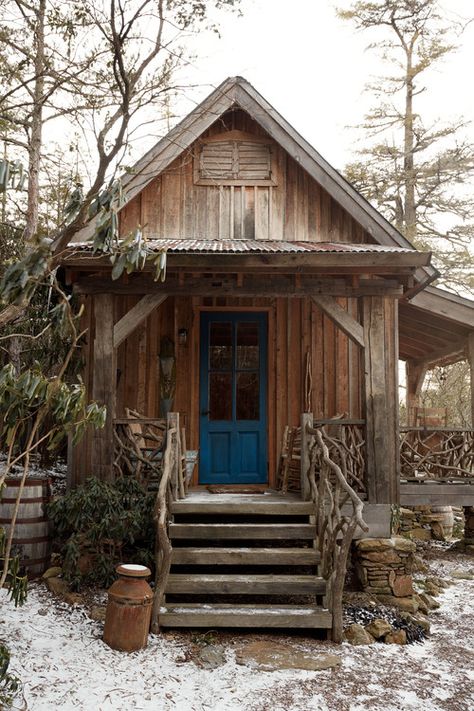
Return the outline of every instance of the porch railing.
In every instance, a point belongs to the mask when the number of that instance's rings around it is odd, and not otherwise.
[[[402,479],[413,480],[430,480],[445,481],[462,480],[474,478],[474,429],[427,427],[400,427],[400,462]]]
[[[350,480],[355,484],[365,481],[361,470],[356,468],[354,462],[360,462],[357,454],[355,460],[349,449],[349,441],[341,434],[348,426],[344,420],[314,421],[312,414],[303,414],[301,427],[302,437],[301,466],[303,496],[314,503],[314,517],[316,529],[316,545],[321,555],[320,572],[327,584],[326,604],[332,615],[332,637],[334,642],[341,642],[343,632],[342,609],[342,598],[348,558],[351,543],[358,527],[366,533],[369,529],[363,519],[363,503]],[[357,451],[362,455],[362,446],[359,434],[355,442]],[[356,421],[357,428],[362,426],[364,422]],[[351,420],[351,427],[355,426]]]

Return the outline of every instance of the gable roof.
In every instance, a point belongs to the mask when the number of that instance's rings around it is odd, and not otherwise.
[[[221,116],[231,108],[239,107],[246,112],[315,180],[357,221],[378,244],[390,247],[415,248],[389,222],[277,112],[251,84],[241,77],[232,77],[227,79],[139,160],[122,181],[127,195],[126,202],[130,201],[187,149]],[[418,270],[416,278],[422,285],[431,282],[438,274],[434,267],[428,266]],[[91,236],[93,224],[89,223],[75,236],[74,241],[83,241]]]

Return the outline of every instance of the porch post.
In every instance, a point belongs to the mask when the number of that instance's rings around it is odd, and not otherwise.
[[[472,332],[468,335],[467,344],[467,355],[470,367],[470,382],[471,404],[471,425],[474,430],[474,332]]]
[[[426,365],[416,364],[411,360],[406,360],[406,389],[407,424],[412,427],[416,424],[415,419],[413,416],[415,407],[422,389],[427,369]]]
[[[394,504],[399,502],[399,474],[400,468],[399,455],[398,352],[398,338],[397,301],[376,296],[363,298],[363,319],[365,344],[364,361],[367,477],[369,503]]]
[[[104,428],[94,430],[92,436],[92,447],[91,456],[92,474],[102,480],[113,481],[113,451],[114,447],[113,424],[116,407],[116,350],[113,343],[114,323],[114,298],[112,294],[102,293],[94,296],[95,334],[93,349],[93,375],[92,398],[101,404],[105,404],[107,411],[106,422]]]

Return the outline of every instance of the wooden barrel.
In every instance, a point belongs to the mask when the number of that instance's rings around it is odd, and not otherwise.
[[[51,498],[51,480],[43,478],[28,478],[25,483],[20,502],[12,545],[13,552],[19,551],[21,562],[29,576],[33,577],[44,572],[49,565],[51,550],[51,542],[49,522],[46,515],[45,506]],[[0,502],[0,523],[8,534],[20,483],[20,478],[7,478]]]
[[[439,521],[443,527],[444,533],[444,540],[451,540],[453,533],[454,516],[451,506],[433,506],[431,507],[433,514],[440,515]]]

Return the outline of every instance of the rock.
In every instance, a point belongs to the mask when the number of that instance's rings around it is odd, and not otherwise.
[[[412,577],[409,575],[404,575],[400,576],[396,576],[396,577],[391,587],[393,591],[394,596],[401,598],[407,597],[413,595],[413,586]]]
[[[426,606],[430,610],[438,609],[440,607],[440,603],[435,600],[432,596],[426,593],[421,593],[419,596],[421,600]]]
[[[430,583],[439,588],[447,588],[450,586],[449,585],[448,581],[436,576],[431,576],[426,578],[426,583]]]
[[[352,623],[345,631],[345,639],[351,644],[355,646],[373,644],[375,641],[374,637],[361,625],[356,623]]]
[[[428,568],[427,566],[421,557],[415,555],[413,558],[413,569],[417,571],[417,572],[426,573],[428,572]]]
[[[365,587],[365,591],[369,593],[377,596],[380,595],[391,595],[392,591],[390,587],[386,586],[387,587],[381,586],[374,586],[370,585],[372,586],[367,586]]]
[[[195,659],[198,665],[206,669],[214,669],[226,664],[225,651],[224,645],[208,645],[200,649],[198,654]]]
[[[431,540],[431,532],[429,529],[419,528],[414,528],[407,531],[407,535],[411,538],[417,539],[418,540],[427,541]]]
[[[67,592],[63,595],[63,599],[70,605],[79,605],[84,603],[84,598],[80,593],[72,592]]]
[[[37,614],[41,616],[45,616],[49,613],[48,612],[47,608],[41,608],[39,609]]]
[[[431,523],[431,527],[432,535],[435,540],[442,541],[447,540],[447,536],[444,528],[441,522],[435,521]]]
[[[50,591],[55,595],[63,597],[69,590],[68,584],[63,578],[55,577],[50,577],[45,580]]]
[[[395,551],[409,553],[414,553],[416,549],[416,544],[408,539],[398,536],[393,538]]]
[[[95,621],[101,622],[105,622],[106,606],[101,606],[95,605],[97,606],[92,606],[89,612],[89,618]]]
[[[330,654],[321,654],[314,656],[307,652],[302,652],[292,646],[264,641],[255,641],[236,650],[236,660],[238,664],[265,671],[273,671],[285,669],[300,669],[312,671],[317,671],[337,667],[342,663],[340,657]]]
[[[451,577],[455,579],[464,580],[474,580],[474,575],[471,573],[467,571],[461,570],[456,569],[451,572]]]
[[[49,568],[43,573],[42,578],[43,579],[45,580],[52,577],[56,577],[60,576],[62,572],[62,568],[58,566],[54,566]]]
[[[388,550],[393,548],[393,543],[392,539],[368,539],[362,539],[355,542],[356,547],[358,551],[377,551]]]
[[[406,634],[405,630],[395,630],[385,636],[384,641],[387,644],[392,644],[405,645],[407,641]]]
[[[412,510],[401,507],[400,510],[400,516],[403,518],[407,518],[411,519],[416,517],[416,513]]]
[[[400,558],[397,553],[393,550],[385,550],[387,551],[368,552],[363,554],[363,558],[372,562],[382,563],[385,564],[400,563]]]
[[[392,629],[391,625],[384,619],[376,618],[369,624],[365,626],[365,630],[376,639],[379,639],[390,633]]]
[[[420,595],[416,594],[415,593],[414,598],[417,602],[419,611],[426,615],[429,613],[429,609],[425,602],[422,599]]]
[[[430,632],[430,623],[428,619],[428,618],[423,615],[419,614],[417,614],[417,615],[413,617],[413,623],[419,625],[428,635]]]
[[[413,613],[417,612],[419,606],[416,599],[416,595],[409,597],[397,597],[390,595],[378,595],[378,600],[384,604],[392,606],[398,609]]]
[[[430,595],[435,597],[439,595],[441,593],[441,589],[436,585],[432,582],[426,581],[424,586],[425,590],[426,593]]]

